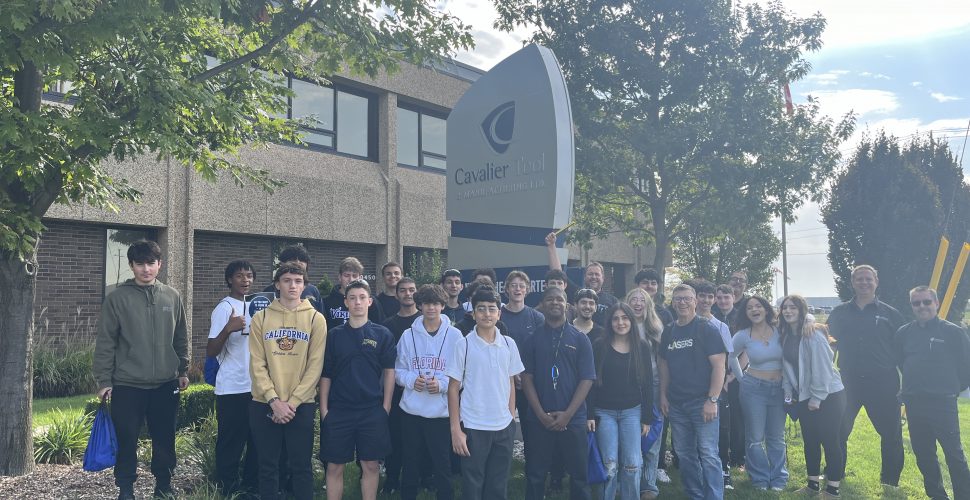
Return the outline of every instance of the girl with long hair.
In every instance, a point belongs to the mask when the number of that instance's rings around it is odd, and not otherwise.
[[[733,359],[745,353],[750,364],[745,372],[737,375],[740,380],[740,396],[745,424],[746,452],[745,459],[747,472],[754,487],[758,489],[782,491],[787,484],[788,474],[786,467],[786,447],[784,432],[786,415],[784,406],[782,345],[776,323],[775,311],[767,300],[757,295],[741,300],[737,322],[738,331],[733,340],[734,346]]]
[[[641,338],[647,340],[654,349],[659,343],[664,326],[656,312],[654,303],[649,294],[644,290],[638,287],[629,291],[626,296],[624,301],[632,310],[634,314],[634,320]]]
[[[814,319],[808,312],[808,305],[803,297],[796,295],[788,295],[781,302],[781,319],[779,327],[784,360],[783,388],[786,404],[795,405],[794,413],[798,415],[803,437],[807,477],[807,486],[800,491],[807,493],[822,492],[824,497],[832,498],[838,497],[844,459],[839,431],[846,403],[846,399],[840,375],[834,364],[834,358],[824,326],[815,324]],[[826,488],[822,491],[820,481],[820,467],[823,447],[825,456],[825,470]]]
[[[596,380],[588,397],[588,404],[595,418],[587,421],[590,432],[594,431],[607,473],[604,498],[613,499],[619,490],[621,500],[638,500],[642,464],[641,437],[647,434],[653,421],[654,388],[650,343],[640,338],[635,325],[635,314],[631,307],[624,303],[619,303],[606,310],[607,325],[604,336],[597,340],[593,347]]]
[[[657,367],[658,346],[664,326],[660,318],[657,314],[655,305],[648,292],[637,286],[628,292],[624,301],[634,313],[635,321],[641,338],[647,341],[651,348],[651,364],[653,376],[653,399],[655,403],[659,402],[659,371]],[[654,412],[654,421],[661,425],[660,435],[643,455],[643,472],[641,477],[640,486],[641,496],[644,500],[659,497],[659,490],[657,484],[660,455],[664,435],[665,422],[658,408],[652,408],[648,411]]]

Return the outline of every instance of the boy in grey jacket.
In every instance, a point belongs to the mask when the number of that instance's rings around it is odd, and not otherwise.
[[[141,240],[130,245],[127,255],[134,278],[128,280],[107,296],[102,306],[94,356],[93,373],[99,388],[98,395],[102,400],[111,399],[111,414],[117,436],[118,450],[114,471],[116,485],[120,488],[119,500],[134,499],[133,485],[137,477],[137,439],[146,418],[152,442],[152,457],[151,470],[156,480],[155,497],[172,496],[171,479],[176,463],[175,450],[175,430],[180,391],[188,386],[187,370],[189,362],[189,350],[184,307],[179,292],[158,281],[157,277],[162,265],[160,249],[156,242]]]

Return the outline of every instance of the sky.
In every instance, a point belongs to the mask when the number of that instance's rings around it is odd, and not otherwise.
[[[960,156],[970,118],[970,2],[959,0],[799,0],[783,0],[783,5],[800,17],[819,12],[828,20],[822,50],[806,55],[813,68],[807,78],[793,84],[791,88],[796,106],[810,95],[818,99],[824,113],[837,119],[852,110],[857,116],[856,133],[840,148],[848,158],[862,135],[883,129],[901,138],[931,132],[937,137],[945,137],[956,155]],[[788,227],[789,291],[809,297],[836,296],[832,270],[827,259],[827,232],[822,224],[818,206],[808,202],[797,214],[798,221]],[[524,26],[511,33],[502,32],[491,27],[497,15],[489,0],[451,0],[439,5],[472,26],[476,48],[456,54],[457,60],[486,70],[518,49],[532,31]],[[780,296],[782,285],[779,275],[776,295]],[[964,170],[970,169],[970,161],[963,161]],[[776,220],[775,229],[780,233],[780,225]],[[780,257],[775,267],[782,268]]]

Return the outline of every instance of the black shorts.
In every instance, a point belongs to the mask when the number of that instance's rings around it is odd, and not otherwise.
[[[356,459],[363,461],[376,461],[384,459],[392,450],[389,427],[388,415],[380,404],[370,409],[357,410],[331,409],[321,423],[320,442],[320,460],[327,463],[346,464]]]

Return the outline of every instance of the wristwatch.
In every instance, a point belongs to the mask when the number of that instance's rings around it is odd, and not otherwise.
[[[713,397],[709,397],[707,398],[709,402],[716,404],[718,403],[719,399],[718,397],[714,396]]]

